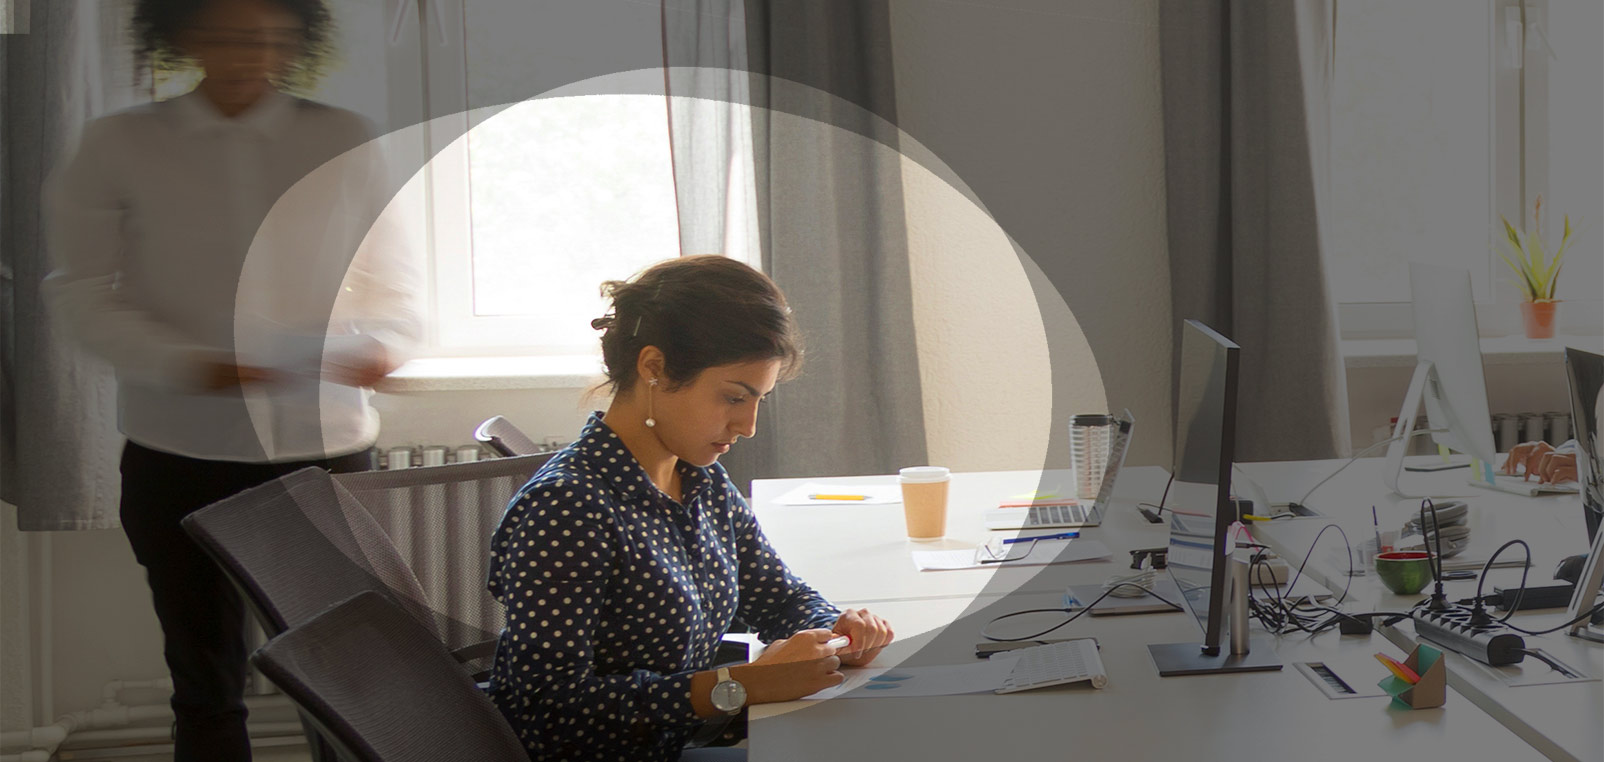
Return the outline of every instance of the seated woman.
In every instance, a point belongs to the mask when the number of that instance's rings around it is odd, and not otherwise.
[[[783,296],[768,277],[726,256],[696,256],[664,261],[627,282],[604,283],[613,310],[597,321],[612,401],[605,414],[594,413],[575,441],[551,459],[515,497],[493,539],[489,589],[508,610],[492,672],[491,695],[536,759],[675,760],[700,724],[740,712],[744,705],[797,699],[843,681],[837,666],[867,664],[894,635],[885,621],[863,609],[841,611],[789,571],[768,542],[749,506],[716,460],[740,438],[754,436],[759,404],[781,378],[795,375],[801,358],[800,341]],[[711,669],[722,636],[736,619],[752,627],[770,645],[753,664]],[[851,639],[839,655],[826,642],[842,633]]]

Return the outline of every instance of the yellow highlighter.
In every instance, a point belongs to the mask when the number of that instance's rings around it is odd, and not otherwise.
[[[812,500],[866,500],[869,496],[863,495],[839,494],[811,494],[807,497]]]

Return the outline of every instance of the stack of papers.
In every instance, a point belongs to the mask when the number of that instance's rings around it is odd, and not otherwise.
[[[841,684],[804,697],[804,701],[836,698],[877,698],[957,695],[971,693],[994,692],[1002,687],[1014,668],[1016,659],[995,657],[970,664],[888,668],[842,669],[845,679]]]

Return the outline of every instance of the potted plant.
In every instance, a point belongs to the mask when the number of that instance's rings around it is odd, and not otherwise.
[[[1505,233],[1507,253],[1500,252],[1500,256],[1515,274],[1514,282],[1522,291],[1525,300],[1520,305],[1526,336],[1533,339],[1553,338],[1555,331],[1555,314],[1560,300],[1555,298],[1555,287],[1572,231],[1568,216],[1564,217],[1562,240],[1550,261],[1541,233],[1541,214],[1542,199],[1539,195],[1535,205],[1532,229],[1528,232],[1519,231],[1501,215]]]

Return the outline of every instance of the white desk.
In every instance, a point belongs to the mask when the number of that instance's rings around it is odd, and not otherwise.
[[[754,707],[750,731],[753,760],[813,759],[837,753],[856,758],[890,755],[911,760],[1104,759],[1349,759],[1376,756],[1428,759],[1537,759],[1542,755],[1469,700],[1451,693],[1443,709],[1412,711],[1394,709],[1384,697],[1330,701],[1291,666],[1292,661],[1321,660],[1353,665],[1374,682],[1385,674],[1370,653],[1398,650],[1381,636],[1302,635],[1277,639],[1276,650],[1289,665],[1277,673],[1159,678],[1145,644],[1201,640],[1201,628],[1185,613],[1118,617],[1083,617],[1060,632],[1099,637],[1111,684],[1103,690],[1069,686],[1006,696],[986,695],[912,699],[842,699]],[[1116,503],[1102,527],[1084,530],[1083,537],[1099,539],[1115,554],[1110,561],[1016,569],[916,572],[907,554],[918,545],[904,540],[899,506],[799,507],[771,505],[771,500],[798,480],[754,482],[754,505],[769,536],[793,570],[834,600],[867,605],[894,623],[900,642],[880,657],[885,664],[969,663],[982,626],[998,614],[1026,608],[1059,606],[1065,584],[1091,584],[1129,569],[1128,549],[1165,545],[1167,527],[1146,523],[1131,505],[1135,500],[1156,501],[1165,485],[1161,468],[1131,468],[1122,473]],[[980,512],[1004,497],[1035,489],[1036,474],[955,474],[946,545],[971,547],[987,538]]]
[[[1011,497],[1035,491],[1042,480],[1041,472],[985,472],[954,474],[950,485],[948,531],[943,541],[919,542],[907,540],[902,505],[789,506],[773,504],[775,498],[809,479],[758,480],[753,483],[752,506],[770,540],[793,571],[834,602],[864,605],[878,601],[959,596],[999,595],[1016,591],[1063,591],[1068,574],[1084,564],[998,568],[941,572],[918,572],[911,559],[911,551],[974,547],[999,534],[985,529],[982,511]],[[1109,546],[1120,569],[1129,566],[1129,548],[1166,546],[1168,535],[1166,526],[1147,523],[1133,506],[1138,500],[1157,502],[1167,478],[1162,468],[1125,468],[1117,485],[1114,509],[1105,515],[1105,526],[1118,526],[1128,539],[1123,547]],[[830,484],[895,483],[892,476],[829,478]],[[1088,529],[1083,537],[1101,538],[1100,530]],[[1048,483],[1060,477],[1048,472]]]
[[[1506,686],[1498,671],[1457,654],[1448,653],[1449,685],[1552,759],[1604,761],[1604,682],[1535,686]],[[1535,555],[1528,582],[1547,584],[1560,557],[1588,551],[1580,499],[1574,496],[1522,497],[1472,488],[1459,491],[1470,496],[1472,544],[1467,554],[1484,558],[1506,540],[1520,538],[1528,541]],[[1361,461],[1316,494],[1327,498],[1310,500],[1316,507],[1338,512],[1332,519],[1305,519],[1260,523],[1255,535],[1283,555],[1301,559],[1320,528],[1335,521],[1355,543],[1372,535],[1369,504],[1358,498],[1379,491],[1380,462]],[[1541,647],[1565,663],[1604,676],[1604,646],[1557,634],[1526,638],[1529,647]],[[1348,610],[1404,611],[1431,591],[1414,596],[1395,596],[1371,576],[1354,579]],[[1319,548],[1311,558],[1310,572],[1322,583],[1340,589],[1347,570]],[[1288,474],[1308,468],[1304,463],[1281,468],[1276,464],[1250,464],[1244,467],[1252,477],[1263,481],[1267,490],[1287,484]],[[1519,613],[1514,620],[1527,630],[1546,630],[1564,621],[1562,609]],[[1519,569],[1494,569],[1482,592],[1491,594],[1493,585],[1515,587],[1521,578]],[[1401,648],[1411,648],[1416,642],[1412,626],[1406,622],[1381,632]],[[1444,587],[1451,601],[1473,597],[1475,581],[1450,581]],[[1387,500],[1399,522],[1403,512],[1419,505],[1419,500]],[[1341,542],[1329,531],[1319,544],[1325,548]],[[1521,558],[1519,547],[1506,551],[1506,557]],[[1453,472],[1463,485],[1464,470]]]

